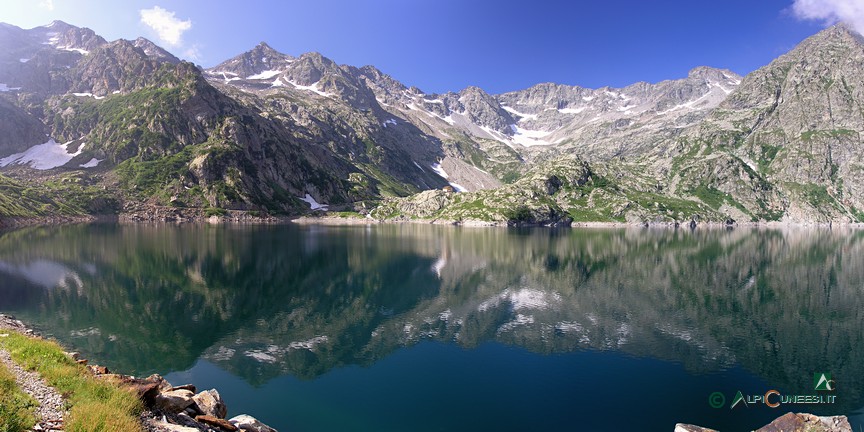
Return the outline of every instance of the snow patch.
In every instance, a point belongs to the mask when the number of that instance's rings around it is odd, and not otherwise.
[[[456,183],[450,182],[450,186],[454,188],[456,191],[461,193],[468,192],[468,191],[465,187],[460,185]]]
[[[317,82],[311,85],[307,86],[300,85],[291,81],[287,82],[296,88],[296,89],[303,90],[311,91],[322,96],[327,97],[333,96],[331,93],[324,92],[320,90],[317,86]]]
[[[271,87],[282,87],[286,85],[281,81],[281,79],[280,78],[277,78],[272,82]]]
[[[388,124],[393,125],[397,125],[397,120],[393,118],[390,119],[382,123],[382,124],[385,129],[388,125]]]
[[[268,70],[262,72],[258,74],[252,75],[246,77],[247,80],[264,80],[272,78],[280,74],[282,71],[274,70]]]
[[[514,124],[510,126],[514,133],[512,140],[517,143],[525,147],[528,147],[542,145],[551,145],[549,141],[544,140],[544,138],[551,134],[550,132],[529,130],[520,128]]]
[[[536,120],[538,116],[534,114],[529,114],[520,112],[511,107],[507,106],[501,106],[503,107],[501,108],[510,113],[520,117],[524,119],[532,120]]]
[[[83,55],[88,55],[90,51],[79,48],[67,47],[56,47],[56,48],[64,51],[75,52],[76,52]]]
[[[298,198],[310,204],[311,210],[317,210],[319,209],[327,211],[328,205],[318,203],[310,194],[306,193],[304,198]]]
[[[27,58],[21,58],[20,57],[19,62],[24,63],[26,63],[31,59]]]
[[[441,168],[441,164],[436,162],[430,166],[433,171],[437,174],[443,178],[448,178],[448,174]]]
[[[4,158],[0,159],[0,167],[5,167],[14,164],[29,164],[32,168],[40,170],[46,170],[65,165],[75,157],[81,154],[85,146],[82,142],[76,153],[68,153],[67,147],[71,144],[71,141],[64,144],[58,144],[51,138],[48,142],[38,145],[32,147],[23,152],[10,155]]]
[[[565,108],[556,110],[560,113],[565,114],[578,114],[582,112],[587,108],[585,107],[581,107],[577,108]]]
[[[102,160],[94,158],[93,158],[85,164],[81,164],[80,167],[85,168],[92,168],[98,166],[98,165]]]
[[[412,163],[422,171],[425,171],[417,162],[412,160]]]
[[[11,88],[7,86],[8,85],[4,83],[0,83],[0,92],[6,92],[20,90],[20,87],[15,88]]]
[[[74,96],[79,97],[91,97],[97,100],[100,100],[106,98],[103,96],[96,96],[93,94],[89,92],[85,92],[81,93],[72,93]]]

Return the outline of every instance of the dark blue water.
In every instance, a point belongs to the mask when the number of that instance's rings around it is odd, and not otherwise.
[[[20,230],[0,235],[0,310],[29,321],[94,360],[137,375],[160,373],[176,384],[191,382],[202,388],[219,388],[232,414],[249,413],[283,431],[594,430],[672,430],[678,421],[725,430],[751,430],[788,411],[851,415],[856,429],[862,425],[860,413],[864,400],[864,235],[852,230],[754,230],[682,231],[633,229],[597,230],[519,230],[416,226],[331,227],[302,226],[190,226],[93,225]],[[835,404],[728,407],[737,391],[756,396],[772,389],[788,394],[831,394]],[[828,393],[813,389],[813,373],[831,373],[837,387]],[[720,391],[727,400],[721,409],[709,406],[709,394]]]

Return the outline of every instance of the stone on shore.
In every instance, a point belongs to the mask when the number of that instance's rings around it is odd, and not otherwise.
[[[203,391],[194,396],[193,399],[198,409],[203,415],[216,417],[223,420],[227,414],[227,408],[220,395],[216,389],[212,389]]]
[[[154,404],[156,408],[169,413],[175,414],[181,412],[194,403],[193,399],[194,393],[188,390],[175,390],[160,393],[155,397]]]
[[[247,432],[278,432],[278,431],[262,423],[253,417],[245,414],[231,418],[229,422],[236,426],[240,430]]]
[[[223,430],[230,432],[235,432],[239,430],[239,428],[225,419],[212,416],[208,415],[200,415],[195,417],[195,420],[206,425],[217,427]]]

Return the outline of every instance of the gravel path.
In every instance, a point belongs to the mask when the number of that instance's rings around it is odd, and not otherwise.
[[[36,410],[38,421],[32,431],[63,431],[64,403],[62,398],[53,387],[46,384],[37,373],[27,371],[13,361],[7,351],[0,349],[0,360],[15,377],[17,383],[20,388],[39,402],[39,406]],[[0,314],[0,335],[4,334],[4,330],[13,329],[20,332],[33,333],[20,322],[11,317]]]

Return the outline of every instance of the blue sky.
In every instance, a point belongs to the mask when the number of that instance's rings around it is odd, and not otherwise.
[[[712,1],[674,0],[533,1],[479,0],[415,0],[215,1],[0,0],[0,20],[28,29],[57,19],[92,29],[109,40],[145,36],[179,56],[209,67],[266,41],[277,50],[293,55],[315,50],[341,64],[361,65],[372,64],[407,85],[414,85],[428,92],[456,91],[472,84],[492,93],[521,89],[543,81],[590,87],[623,86],[639,81],[653,82],[684,77],[691,68],[702,65],[727,68],[743,75],[764,65],[830,23],[842,20],[864,27],[864,7],[861,0],[740,0]]]

